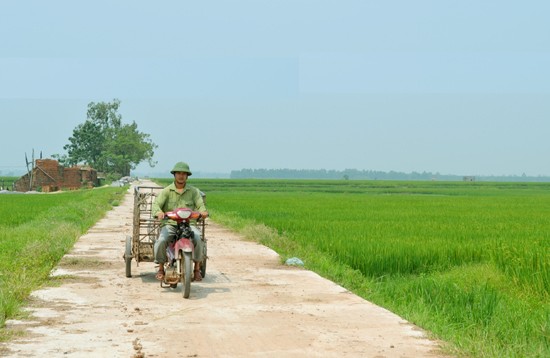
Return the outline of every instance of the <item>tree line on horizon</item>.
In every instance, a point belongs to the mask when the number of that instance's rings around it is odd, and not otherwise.
[[[243,169],[230,171],[230,179],[319,179],[342,180],[426,180],[455,181],[500,181],[533,182],[545,182],[550,181],[550,177],[542,176],[513,175],[501,176],[482,176],[462,175],[444,174],[428,172],[413,172],[409,173],[393,171],[386,172],[382,171],[368,170],[346,169],[341,171],[337,170],[315,169]]]

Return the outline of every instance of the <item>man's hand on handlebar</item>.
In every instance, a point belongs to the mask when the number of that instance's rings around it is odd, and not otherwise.
[[[164,212],[158,212],[156,215],[157,220],[162,220],[168,217],[166,215]],[[209,215],[207,211],[205,211],[199,213],[199,217],[196,219],[201,219],[203,220],[208,217],[209,217]]]

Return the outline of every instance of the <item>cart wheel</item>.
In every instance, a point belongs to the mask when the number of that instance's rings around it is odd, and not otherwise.
[[[132,237],[127,235],[126,240],[125,253],[124,257],[125,261],[126,277],[131,277],[131,270],[132,252]]]
[[[207,258],[207,243],[205,240],[203,243],[203,260],[201,261],[200,272],[202,277],[204,278],[206,275]]]
[[[191,253],[185,252],[180,255],[180,270],[184,271],[181,273],[182,293],[184,298],[188,298],[190,294],[191,279],[191,275],[193,271]]]

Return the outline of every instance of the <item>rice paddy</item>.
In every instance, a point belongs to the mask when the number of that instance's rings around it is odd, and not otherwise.
[[[385,307],[431,332],[434,336],[450,343],[449,350],[455,354],[479,356],[517,356],[544,357],[550,355],[550,183],[402,182],[282,180],[208,180],[194,179],[191,183],[207,193],[207,204],[212,218],[236,229],[263,225],[276,234],[278,240],[255,238],[278,251],[283,259],[294,256],[302,258],[308,268],[336,281],[361,296]]]

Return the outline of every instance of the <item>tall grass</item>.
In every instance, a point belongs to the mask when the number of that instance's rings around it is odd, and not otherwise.
[[[207,193],[207,203],[214,219],[235,227],[265,227],[271,238],[264,241],[286,257],[298,255],[305,259],[306,266],[342,284],[366,298],[384,306],[432,332],[438,337],[451,343],[455,353],[478,356],[543,357],[550,356],[550,234],[550,183],[383,182],[369,181],[193,180],[192,183]]]
[[[125,195],[125,188],[102,188],[100,189],[75,191],[56,194],[22,194],[0,195],[0,328],[4,326],[5,320],[18,314],[21,304],[28,295],[46,281],[51,270],[79,237],[109,210],[114,202]]]

